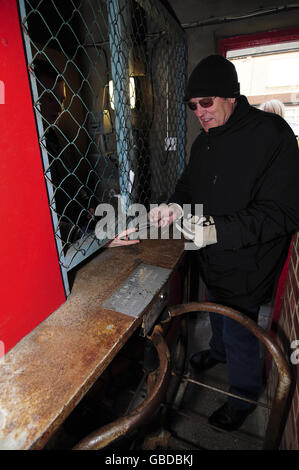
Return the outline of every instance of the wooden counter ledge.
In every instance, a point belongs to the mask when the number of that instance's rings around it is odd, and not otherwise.
[[[137,245],[107,249],[103,251],[78,271],[71,293],[66,302],[22,340],[0,360],[0,449],[7,450],[41,449],[55,431],[70,413],[127,341],[142,321],[142,317],[136,318],[103,308],[102,304],[134,270],[141,262],[174,270],[183,256],[184,246],[182,240],[144,240]]]

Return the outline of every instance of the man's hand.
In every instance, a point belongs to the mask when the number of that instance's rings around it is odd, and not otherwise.
[[[135,227],[124,231],[119,234],[112,240],[105,245],[105,249],[107,246],[107,248],[132,245],[135,244],[139,243],[140,241],[139,239],[131,240],[129,239],[129,235],[132,233],[137,231]]]
[[[183,221],[183,227],[177,226],[178,230],[180,230],[187,239],[192,240],[199,249],[204,247],[208,245],[217,243],[217,236],[214,218],[205,216],[200,217],[189,214]]]
[[[176,220],[181,219],[183,212],[182,208],[177,204],[173,203],[168,205],[162,204],[150,210],[148,214],[148,218],[150,222],[158,227],[164,227],[172,224]]]

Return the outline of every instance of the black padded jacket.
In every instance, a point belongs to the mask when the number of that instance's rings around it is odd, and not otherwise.
[[[292,234],[299,229],[299,156],[297,140],[293,132],[284,119],[277,115],[265,112],[250,106],[245,96],[240,96],[237,101],[237,106],[226,123],[207,132],[202,131],[196,139],[191,150],[190,160],[170,200],[179,204],[203,204],[203,213],[214,217],[217,235],[217,243],[196,251],[201,274],[204,281],[218,301],[237,308],[250,308],[270,300],[277,279],[286,258]]]

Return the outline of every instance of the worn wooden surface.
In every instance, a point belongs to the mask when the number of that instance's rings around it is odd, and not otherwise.
[[[141,323],[142,317],[138,319],[103,308],[102,304],[134,270],[141,262],[174,270],[183,255],[183,242],[179,240],[144,240],[136,246],[113,248],[104,250],[77,273],[71,294],[65,303],[15,346],[0,362],[0,449],[41,449],[53,433],[69,414]]]

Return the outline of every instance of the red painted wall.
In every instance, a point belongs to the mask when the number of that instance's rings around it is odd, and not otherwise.
[[[218,53],[226,57],[228,50],[234,50],[265,45],[274,44],[293,41],[298,41],[299,37],[299,28],[293,28],[289,29],[284,29],[268,31],[246,35],[235,36],[221,39],[218,41],[217,46]]]
[[[0,261],[1,265],[0,282],[0,341],[6,352],[65,301],[65,294],[56,250],[39,145],[22,40],[16,0],[0,0],[0,120],[1,124],[0,141],[0,186],[1,190],[0,207]]]

